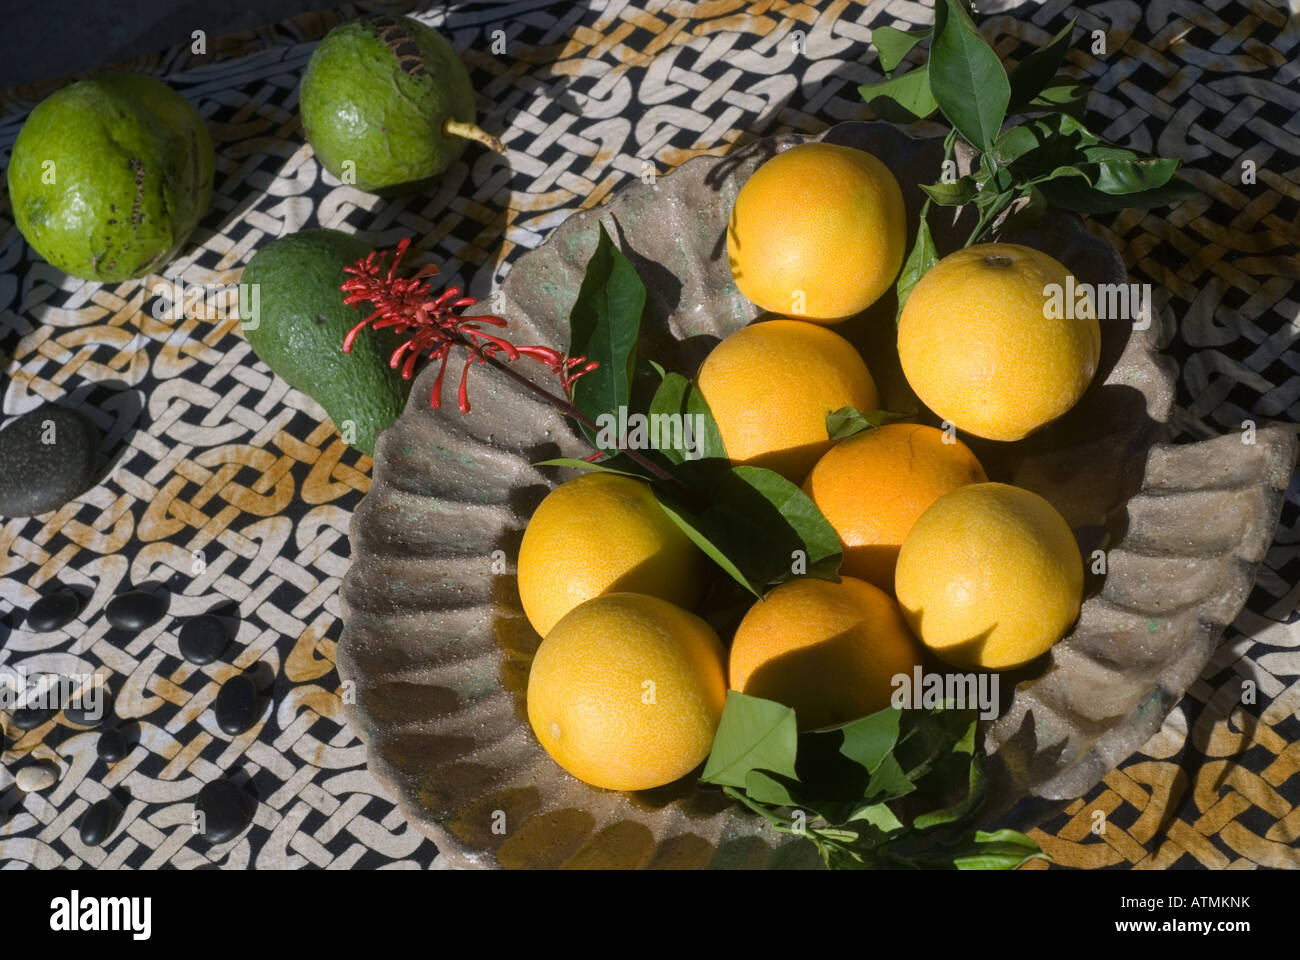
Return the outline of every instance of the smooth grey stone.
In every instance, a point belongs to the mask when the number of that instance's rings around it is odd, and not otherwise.
[[[87,490],[93,483],[98,462],[100,434],[92,422],[76,410],[48,404],[15,419],[0,431],[0,516],[19,517],[40,515],[57,509]]]
[[[245,673],[232,677],[224,683],[215,700],[214,708],[218,725],[223,732],[232,736],[245,732],[255,724],[261,711],[261,699],[255,683]]]
[[[26,629],[35,632],[49,632],[62,628],[75,619],[81,608],[81,600],[75,592],[67,588],[62,588],[54,592],[40,598],[30,608],[24,625]]]
[[[142,590],[131,590],[113,597],[106,606],[105,614],[108,621],[112,626],[129,631],[138,632],[157,622],[166,612],[167,604],[159,595]]]
[[[116,827],[122,812],[121,807],[113,797],[109,796],[91,805],[83,815],[79,825],[79,835],[82,843],[88,846],[97,846],[109,837]]]
[[[188,619],[180,629],[178,644],[180,652],[185,659],[197,665],[204,665],[219,659],[229,645],[229,638],[225,625],[220,618],[209,614],[201,614]]]
[[[221,843],[233,838],[243,831],[251,822],[256,805],[251,797],[229,780],[220,779],[207,783],[199,792],[195,801],[195,810],[203,814],[202,836],[212,843]]]

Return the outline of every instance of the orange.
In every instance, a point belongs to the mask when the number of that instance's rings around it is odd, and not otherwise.
[[[564,483],[548,494],[533,514],[522,539],[518,561],[518,586],[523,610],[536,631],[544,637],[561,618],[580,603],[604,593],[622,591],[645,593],[685,606],[693,605],[700,596],[707,566],[703,555],[664,511],[645,482],[633,478],[607,473],[588,473]]]
[[[567,614],[545,638],[534,657],[529,677],[526,705],[531,727],[547,753],[569,773],[590,785],[615,790],[641,790],[660,786],[685,776],[707,758],[726,698],[724,651],[716,632],[701,619],[662,599],[631,593],[612,593],[590,600]]]
[[[891,171],[872,154],[845,146],[817,142],[792,147],[764,162],[746,182],[735,200],[727,234],[727,250],[733,277],[741,293],[764,310],[817,322],[836,322],[865,310],[890,288],[902,264],[906,239],[905,209],[900,188]]]
[[[845,339],[823,327],[791,320],[775,319],[748,325],[720,342],[706,358],[698,374],[697,384],[713,415],[731,462],[770,468],[798,484],[831,444],[825,421],[828,414],[846,405],[865,411],[879,407],[879,396],[873,379],[857,350]]]
[[[795,709],[799,728],[807,730],[851,721],[889,706],[896,674],[910,677],[922,654],[893,599],[877,588],[861,580],[845,576],[839,583],[804,577],[780,585],[751,607],[735,632],[730,654],[729,679],[731,689],[784,704]]]
[[[804,489],[838,533],[844,553],[840,573],[869,581],[886,592],[894,592],[894,566],[905,536],[922,513],[941,496],[962,485],[987,480],[984,470],[966,445],[931,426],[898,423],[867,430],[837,444],[819,460],[803,484]]]
[[[898,327],[898,351],[904,375],[920,399],[941,418],[976,436],[1003,441],[1018,440],[1066,413],[1081,397],[1096,373],[1100,350],[1100,330],[1091,298],[1083,302],[1073,318],[1066,310],[1052,310],[1051,290],[1067,290],[1068,269],[1049,255],[1021,245],[995,243],[967,247],[944,258],[924,274],[907,299]]]
[[[1000,483],[978,483],[961,487],[941,497],[920,516],[903,543],[896,569],[897,598],[910,627],[937,656],[958,667],[1001,670],[1023,665],[1044,653],[1065,634],[1078,615],[1082,598],[1083,566],[1077,543],[1068,523],[1044,498],[1030,491]]]

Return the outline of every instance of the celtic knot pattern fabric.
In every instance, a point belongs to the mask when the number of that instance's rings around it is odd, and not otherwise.
[[[363,193],[323,172],[303,138],[297,115],[297,84],[315,43],[332,25],[372,9],[403,10],[410,5],[359,5],[212,42],[203,56],[184,46],[120,66],[164,79],[201,110],[218,156],[212,208],[179,260],[146,280],[100,285],[69,278],[36,257],[0,207],[0,359],[6,420],[51,400],[83,410],[103,433],[104,470],[93,489],[50,515],[0,520],[0,668],[107,675],[119,718],[139,725],[129,757],[109,767],[95,757],[97,734],[57,716],[26,732],[6,720],[0,787],[0,864],[45,867],[409,867],[435,864],[437,850],[402,819],[366,770],[364,747],[343,721],[333,652],[341,627],[337,590],[348,563],[347,524],[369,484],[370,459],[347,447],[317,404],[272,375],[254,356],[230,313],[194,304],[178,319],[155,291],[159,284],[230,285],[259,244],[305,227],[338,227],[385,248],[410,235],[442,265],[442,278],[483,298],[522,251],[537,246],[569,213],[603,203],[620,185],[702,153],[722,155],[754,138],[871,117],[855,87],[881,76],[868,46],[872,27],[929,24],[932,10],[919,2],[609,2],[462,4],[415,14],[447,34],[472,70],[481,122],[507,145],[506,157],[473,148],[428,192],[386,199]],[[1183,159],[1202,195],[1175,208],[1094,217],[1090,223],[1122,252],[1135,281],[1151,282],[1180,324],[1167,349],[1179,369],[1175,439],[1197,439],[1269,420],[1300,421],[1299,123],[1300,19],[1261,0],[1093,4],[1047,3],[980,3],[984,30],[1005,60],[1016,60],[1077,15],[1080,29],[1067,69],[1091,84],[1090,123],[1109,140]],[[1204,673],[1154,738],[1089,794],[1032,831],[1060,867],[1300,867],[1300,483],[1294,483],[1252,596]],[[204,783],[227,774],[258,798],[252,829],[226,844],[209,844],[191,830],[194,797]],[[252,730],[231,738],[216,725],[211,705],[224,679],[256,668],[271,678],[269,704]],[[180,619],[225,605],[238,609],[240,631],[222,661],[198,667],[179,656]],[[167,588],[169,613],[137,637],[109,626],[102,610],[113,594],[146,582]],[[24,610],[55,582],[78,587],[90,598],[78,619],[53,634],[24,630]],[[76,826],[86,807],[112,792],[125,803],[120,825],[101,847],[82,845]],[[27,111],[65,80],[0,94],[0,144],[7,156]],[[25,795],[14,787],[14,769],[35,758],[52,759],[62,774],[53,789]],[[1103,32],[1105,53],[1092,53],[1093,30]],[[1254,684],[1254,702],[1242,702],[1242,680]]]

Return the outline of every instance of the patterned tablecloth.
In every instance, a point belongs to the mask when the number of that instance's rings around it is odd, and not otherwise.
[[[252,354],[235,321],[218,315],[168,319],[151,294],[160,277],[106,286],[68,278],[36,257],[13,226],[7,200],[0,210],[0,358],[6,419],[53,399],[82,409],[100,426],[110,470],[96,487],[51,515],[0,522],[0,665],[36,672],[108,674],[119,716],[140,723],[139,746],[112,768],[95,758],[96,735],[56,718],[24,733],[5,718],[6,746],[0,778],[0,866],[415,867],[434,863],[435,847],[405,823],[365,769],[364,748],[342,719],[333,650],[341,628],[337,590],[348,563],[348,518],[369,485],[370,460],[344,444],[315,402],[277,380]],[[930,6],[903,0],[813,3],[613,0],[606,2],[459,4],[418,14],[450,37],[471,69],[485,126],[507,143],[506,158],[472,148],[431,194],[380,200],[323,174],[301,136],[297,83],[318,38],[337,22],[390,5],[359,5],[217,40],[199,55],[188,45],[122,67],[159,76],[197,105],[212,130],[218,167],[211,211],[165,279],[229,284],[260,243],[309,226],[340,227],[386,247],[411,234],[444,265],[444,275],[483,297],[515,259],[573,211],[600,204],[650,162],[662,172],[699,153],[721,154],[755,137],[868,117],[855,86],[880,77],[867,45],[873,26],[929,23]],[[1105,56],[1077,41],[1068,68],[1092,84],[1091,124],[1110,140],[1185,160],[1204,196],[1171,209],[1094,217],[1091,224],[1121,250],[1135,279],[1155,283],[1182,324],[1167,350],[1179,368],[1175,434],[1185,440],[1240,429],[1244,420],[1300,420],[1300,271],[1296,257],[1300,190],[1300,18],[1262,0],[1008,4],[981,2],[982,26],[1003,58],[1015,60],[1077,15],[1082,31],[1105,30]],[[1300,484],[1294,483],[1253,595],[1200,679],[1144,749],[1033,836],[1064,866],[1300,867]],[[224,773],[246,782],[259,801],[251,831],[217,847],[192,835],[193,798],[204,783]],[[253,729],[232,739],[219,730],[210,707],[222,681],[261,662],[275,674],[270,707]],[[242,624],[227,661],[196,668],[177,653],[177,620],[225,602],[237,603]],[[135,637],[108,626],[101,611],[113,593],[150,581],[170,590],[169,616]],[[43,635],[24,631],[24,610],[55,581],[94,591],[88,606],[67,629]],[[120,827],[102,848],[81,845],[76,826],[84,810],[111,790],[130,796]],[[67,79],[0,94],[0,145],[8,152],[28,110]],[[60,783],[44,793],[24,794],[14,786],[14,767],[42,755],[62,767]],[[1258,685],[1257,703],[1241,704],[1242,679]],[[1091,832],[1098,809],[1107,815],[1104,836]]]

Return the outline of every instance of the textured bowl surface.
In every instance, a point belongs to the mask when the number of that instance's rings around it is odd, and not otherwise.
[[[371,490],[355,513],[351,529],[352,565],[342,587],[346,626],[337,657],[340,675],[355,686],[348,717],[367,742],[370,767],[414,823],[434,840],[451,865],[523,867],[813,866],[816,853],[725,802],[718,791],[683,782],[629,795],[587,787],[548,759],[527,725],[524,698],[530,659],[539,641],[521,611],[512,567],[527,518],[546,493],[573,473],[531,464],[555,456],[584,456],[590,451],[560,415],[497,372],[477,366],[471,374],[471,413],[429,409],[432,368],[419,375],[404,415],[379,438]],[[1152,735],[1204,666],[1220,635],[1243,605],[1273,531],[1295,457],[1295,439],[1282,428],[1261,427],[1250,445],[1235,435],[1177,447],[1162,443],[1172,404],[1173,372],[1157,351],[1167,319],[1157,310],[1145,330],[1126,320],[1103,321],[1102,369],[1081,403],[1063,419],[1018,445],[970,441],[992,478],[1031,488],[1053,501],[1073,526],[1086,558],[1104,547],[1109,573],[1093,577],[1078,625],[1046,657],[1003,679],[1003,715],[984,731],[994,789],[988,820],[1027,826],[1051,802],[1079,796]],[[723,242],[730,209],[741,184],[765,158],[806,138],[767,138],[728,158],[695,158],[653,184],[632,183],[601,207],[571,216],[537,249],[520,258],[484,308],[509,319],[514,342],[567,346],[567,319],[602,222],[636,266],[649,292],[640,351],[672,369],[692,373],[713,343],[758,316],[732,283]],[[1087,283],[1128,283],[1122,259],[1074,216],[1054,214],[1042,227],[1003,238],[1045,249]],[[860,347],[890,409],[918,409],[893,350],[893,301],[889,298],[837,329]],[[834,126],[822,139],[868,149],[899,174],[939,169],[939,143],[911,140],[886,124]],[[958,247],[970,223],[941,223],[931,214],[940,250]],[[920,191],[904,181],[910,224],[915,224]]]

